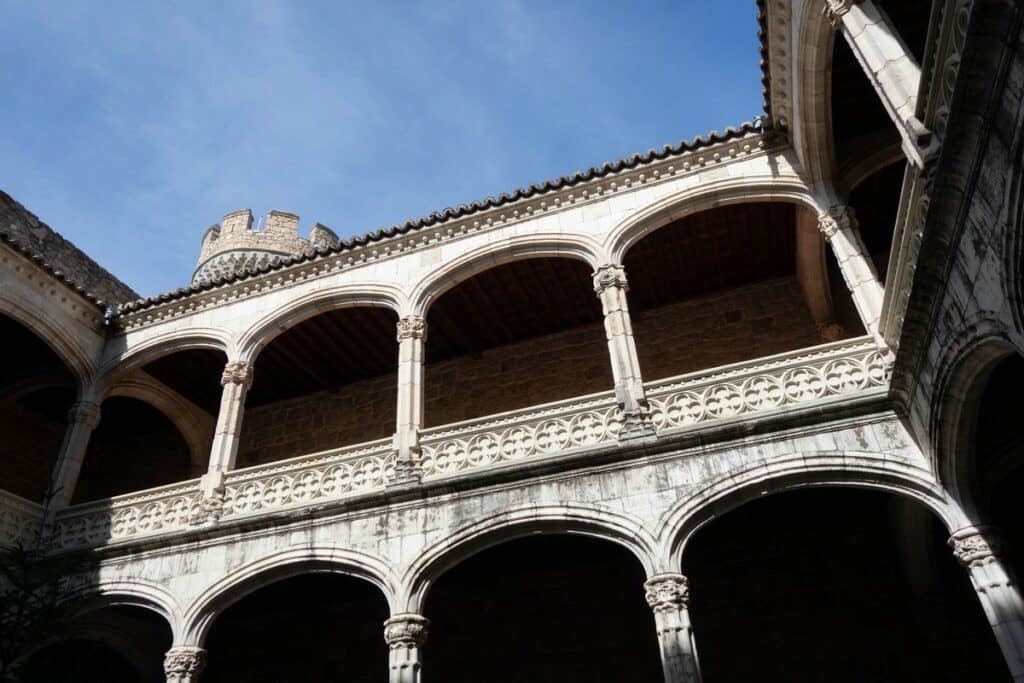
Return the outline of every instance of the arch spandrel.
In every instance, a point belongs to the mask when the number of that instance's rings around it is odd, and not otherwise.
[[[424,606],[430,588],[449,569],[480,552],[503,543],[534,534],[569,534],[584,535],[621,546],[631,553],[642,566],[648,576],[658,573],[662,568],[657,556],[655,539],[639,520],[625,514],[596,506],[576,504],[564,504],[556,506],[526,506],[505,511],[467,525],[447,535],[424,550],[411,562],[403,573],[396,606],[399,611],[420,613]]]

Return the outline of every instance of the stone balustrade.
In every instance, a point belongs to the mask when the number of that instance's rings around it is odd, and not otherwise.
[[[0,546],[7,547],[18,545],[26,546],[34,540],[43,518],[43,510],[42,506],[5,491],[0,490]]]
[[[851,394],[887,390],[890,369],[868,336],[653,382],[646,385],[651,417],[661,436],[758,414],[767,416],[798,406],[848,400]],[[424,482],[460,476],[483,468],[511,467],[616,444],[623,421],[613,392],[609,391],[424,430],[420,464]],[[250,517],[383,491],[394,473],[395,457],[392,439],[388,438],[227,472],[219,521]],[[66,508],[56,516],[53,538],[55,548],[69,549],[137,539],[161,533],[182,532],[207,523],[199,479]],[[41,508],[5,493],[0,500],[3,540],[7,543],[41,520]]]

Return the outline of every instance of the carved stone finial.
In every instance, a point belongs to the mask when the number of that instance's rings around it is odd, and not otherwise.
[[[593,274],[593,279],[595,292],[600,295],[607,289],[614,287],[626,291],[628,290],[628,285],[624,268],[620,265],[610,264],[606,264],[599,267]]]
[[[661,574],[652,577],[644,583],[645,597],[651,608],[656,612],[681,609],[686,607],[689,599],[689,590],[687,577],[681,574]]]
[[[999,539],[990,531],[984,534],[980,530],[971,528],[959,531],[953,534],[948,542],[957,560],[965,566],[977,566],[992,561],[1001,549]]]
[[[101,410],[99,405],[89,401],[79,401],[72,404],[69,410],[68,417],[68,421],[72,423],[79,423],[87,425],[91,429],[95,429],[99,424],[101,417]]]
[[[855,228],[857,224],[853,209],[849,205],[841,204],[837,204],[819,214],[818,219],[818,227],[828,240],[837,234],[840,230],[850,228]]]
[[[390,648],[409,647],[422,647],[428,635],[429,620],[421,615],[408,613],[393,616],[384,622],[384,637]]]
[[[183,646],[171,648],[166,654],[164,661],[164,668],[167,683],[195,683],[199,680],[199,676],[205,665],[206,654],[203,648]]]
[[[244,385],[247,388],[251,386],[253,379],[253,372],[252,367],[247,361],[232,361],[226,364],[221,379],[221,385],[234,384]]]
[[[822,10],[822,15],[826,17],[833,29],[839,29],[842,22],[842,18],[850,9],[853,5],[858,4],[861,0],[825,0]]]
[[[414,338],[425,341],[427,334],[427,325],[425,319],[420,316],[411,315],[399,320],[397,324],[397,340],[400,342],[405,339]]]

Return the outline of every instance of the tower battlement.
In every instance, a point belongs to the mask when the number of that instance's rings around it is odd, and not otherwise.
[[[253,217],[250,209],[243,209],[226,214],[220,223],[209,227],[203,237],[197,266],[192,278],[193,283],[263,266],[283,258],[300,255],[319,249],[337,246],[340,240],[333,231],[319,223],[314,224],[307,238],[299,236],[300,218],[297,214],[276,210],[268,211],[265,221],[259,230],[253,229]]]

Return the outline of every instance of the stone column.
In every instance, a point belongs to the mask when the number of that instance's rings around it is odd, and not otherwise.
[[[427,328],[425,318],[418,316],[408,316],[399,320],[397,324],[397,339],[399,343],[396,431],[394,437],[394,448],[396,455],[395,474],[390,484],[396,486],[414,485],[420,483],[421,475],[419,466],[420,454],[419,435],[423,421],[423,387],[424,357]]]
[[[887,355],[890,349],[880,333],[880,322],[884,290],[874,266],[860,236],[852,206],[837,204],[818,215],[818,227],[829,243],[864,327]]]
[[[92,432],[98,425],[101,418],[101,410],[99,405],[89,400],[79,400],[72,405],[68,414],[68,423],[53,476],[52,497],[50,503],[52,509],[59,509],[68,506],[73,496]]]
[[[689,598],[688,579],[681,574],[667,573],[653,576],[646,581],[644,585],[646,599],[654,613],[666,683],[699,683],[701,679],[692,630],[687,607]]]
[[[1024,681],[1024,603],[1011,570],[1001,562],[1001,547],[997,534],[990,528],[968,527],[957,531],[948,539],[956,559],[967,569],[988,621],[993,630],[1014,681]]]
[[[645,394],[631,323],[626,295],[628,288],[625,271],[621,265],[607,264],[599,267],[593,275],[594,288],[600,299],[604,317],[604,324],[615,386],[615,394],[623,419],[620,440],[626,440],[654,436],[655,430],[651,420],[649,407]]]
[[[389,683],[420,683],[421,677],[420,650],[423,646],[428,634],[429,619],[417,614],[406,613],[393,616],[384,622],[384,635],[389,648]]]
[[[199,676],[205,665],[206,653],[202,648],[187,646],[172,647],[165,655],[164,668],[167,683],[195,683],[199,680]]]
[[[203,498],[204,517],[219,518],[223,498],[224,478],[225,472],[230,471],[235,465],[244,412],[245,398],[253,380],[253,370],[251,364],[245,361],[235,360],[227,363],[221,377],[222,395],[211,451],[208,472],[202,477],[201,486]]]
[[[841,32],[896,126],[901,137],[903,150],[909,162],[920,169],[937,153],[937,144],[931,133],[916,116],[917,98],[921,76],[921,69],[885,12],[871,0],[825,0],[824,13],[834,28]]]

